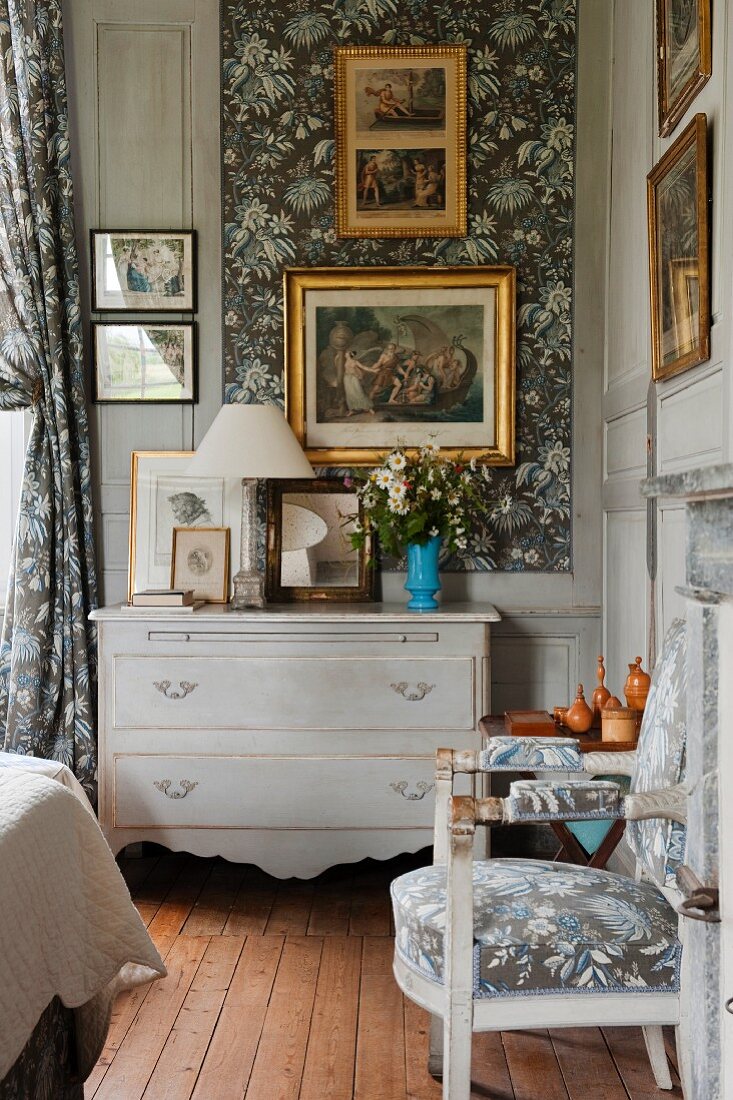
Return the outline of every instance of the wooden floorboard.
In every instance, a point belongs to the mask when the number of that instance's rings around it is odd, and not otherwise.
[[[429,1015],[399,994],[392,973],[392,936],[388,884],[392,878],[422,861],[413,856],[383,864],[368,860],[349,868],[333,868],[311,882],[274,880],[255,867],[170,853],[147,845],[143,858],[120,861],[134,899],[168,968],[168,978],[118,997],[102,1056],[85,1086],[85,1100],[430,1100],[441,1100],[441,1086],[428,1075]],[[639,1028],[586,1029],[481,1033],[473,1039],[472,1100],[658,1100],[682,1096],[674,1066],[672,1093],[656,1089]]]

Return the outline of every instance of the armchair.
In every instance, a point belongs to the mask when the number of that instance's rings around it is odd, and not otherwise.
[[[572,738],[508,739],[512,744],[489,744],[482,753],[439,750],[436,779],[435,865],[403,875],[391,885],[396,932],[394,974],[404,993],[443,1021],[443,1100],[469,1100],[472,1031],[518,1028],[641,1024],[657,1085],[672,1088],[661,1026],[680,1023],[680,972],[682,953],[674,904],[680,900],[674,881],[684,850],[685,625],[677,620],[668,631],[654,674],[636,752],[579,754]],[[592,820],[600,817],[624,819],[638,868],[635,881],[602,869],[525,859],[472,860],[476,826],[555,820]],[[509,798],[452,797],[454,774],[525,769],[584,773],[587,778],[523,780],[511,784]],[[593,782],[591,776],[610,772],[631,775],[629,795],[612,782]],[[431,1070],[439,1054],[434,1027],[431,1044]]]

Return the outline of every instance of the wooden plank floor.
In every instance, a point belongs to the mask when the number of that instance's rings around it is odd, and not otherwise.
[[[122,861],[121,866],[136,905],[168,968],[168,978],[118,998],[105,1048],[84,1090],[88,1100],[305,1100],[440,1100],[441,1088],[427,1073],[428,1016],[400,994],[392,976],[392,931],[388,884],[396,875],[428,861],[429,852],[380,864],[372,862],[332,869],[311,882],[273,880],[255,867],[175,854],[148,845],[142,858]],[[474,1037],[473,1100],[659,1100],[682,1097],[677,1076],[672,1093],[656,1090],[639,1029],[589,1029],[486,1033]]]

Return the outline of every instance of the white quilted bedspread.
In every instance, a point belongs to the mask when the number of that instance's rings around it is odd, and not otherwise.
[[[94,817],[75,794],[55,778],[22,769],[0,767],[0,1080],[4,1077],[23,1048],[44,1009],[56,994],[65,1005],[75,1009],[80,1074],[85,1078],[92,1069],[106,1038],[112,1001],[119,991],[166,974],[165,968],[130,899],[129,892]]]

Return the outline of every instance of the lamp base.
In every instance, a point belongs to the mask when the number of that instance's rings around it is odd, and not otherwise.
[[[264,593],[264,579],[260,573],[241,570],[233,577],[233,594],[230,604],[231,608],[237,610],[249,608],[261,608],[265,606],[266,601]]]

